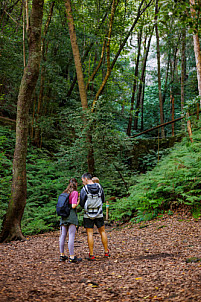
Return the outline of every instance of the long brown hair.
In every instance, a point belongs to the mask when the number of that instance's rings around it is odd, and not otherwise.
[[[68,187],[64,190],[64,194],[65,193],[71,194],[70,193],[77,190],[77,180],[75,178],[71,178],[69,181]]]

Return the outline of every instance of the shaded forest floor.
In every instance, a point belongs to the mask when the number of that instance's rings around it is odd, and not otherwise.
[[[179,212],[171,216],[167,215],[149,222],[136,225],[127,224],[120,227],[107,227],[107,231],[111,256],[108,260],[104,258],[100,238],[95,228],[94,233],[95,244],[94,253],[97,257],[96,261],[90,262],[84,258],[88,255],[86,232],[81,228],[76,236],[75,247],[76,255],[84,259],[80,264],[59,263],[59,231],[30,237],[24,242],[13,242],[9,244],[0,244],[0,301],[119,301],[174,301],[197,302],[201,300],[201,218],[197,221],[185,213]]]

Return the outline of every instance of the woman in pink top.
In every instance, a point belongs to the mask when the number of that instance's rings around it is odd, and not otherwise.
[[[82,259],[81,258],[77,258],[74,254],[74,242],[76,230],[76,226],[78,226],[78,221],[76,209],[79,203],[77,188],[77,182],[75,178],[71,178],[69,182],[69,184],[67,188],[64,192],[70,194],[69,199],[70,210],[70,214],[67,218],[65,217],[61,217],[60,222],[60,229],[61,227],[59,244],[60,248],[60,261],[64,261],[68,259],[68,258],[64,253],[64,247],[67,234],[67,232],[69,233],[68,246],[70,256],[69,258],[69,262],[72,263],[76,263],[81,261]]]

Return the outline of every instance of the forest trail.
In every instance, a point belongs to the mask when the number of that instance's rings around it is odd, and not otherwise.
[[[201,219],[196,220],[185,214],[178,213],[171,216],[166,215],[152,221],[135,225],[128,224],[120,227],[107,227],[107,231],[111,256],[108,260],[103,257],[103,250],[98,232],[94,230],[95,244],[94,253],[97,257],[97,261],[91,262],[85,259],[88,253],[86,233],[82,227],[76,235],[75,247],[76,255],[82,257],[83,261],[79,264],[59,263],[59,231],[28,237],[26,242],[13,242],[9,244],[0,244],[0,301],[70,301],[74,302],[81,301],[135,301],[140,302],[144,301],[187,302],[201,302],[201,244]]]

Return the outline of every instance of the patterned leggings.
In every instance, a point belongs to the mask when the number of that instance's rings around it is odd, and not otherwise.
[[[60,253],[64,253],[64,247],[67,234],[67,230],[69,233],[68,245],[69,253],[70,255],[74,255],[74,242],[76,230],[76,226],[74,224],[70,224],[69,226],[62,225],[60,231],[60,240],[59,238]]]

